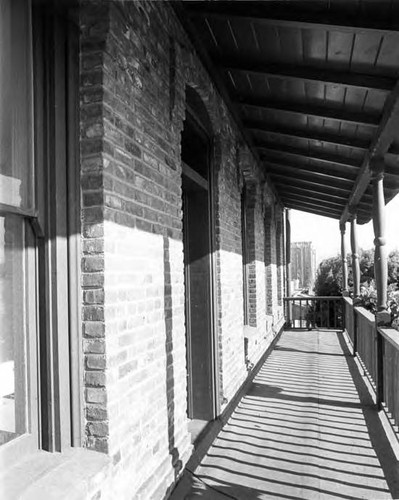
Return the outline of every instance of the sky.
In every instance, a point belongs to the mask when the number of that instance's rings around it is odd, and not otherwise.
[[[313,241],[313,246],[316,250],[316,260],[318,265],[320,261],[326,258],[340,254],[341,242],[341,236],[339,228],[339,221],[335,219],[314,215],[296,210],[291,210],[291,242],[308,241]],[[399,196],[396,196],[391,202],[386,205],[386,237],[388,252],[399,248]],[[358,226],[358,239],[359,247],[365,250],[374,248],[373,240],[374,240],[372,221],[367,224]],[[346,244],[349,253],[350,251],[350,223],[346,223]]]

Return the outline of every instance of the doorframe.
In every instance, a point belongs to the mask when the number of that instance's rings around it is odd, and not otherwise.
[[[210,363],[211,393],[211,407],[212,421],[216,419],[220,413],[219,372],[219,363],[218,332],[216,318],[218,308],[216,291],[217,289],[217,283],[216,276],[217,264],[215,252],[216,246],[215,221],[216,220],[215,199],[216,199],[214,191],[216,183],[215,178],[216,173],[214,168],[215,160],[215,140],[199,118],[191,106],[186,103],[186,120],[188,119],[201,136],[204,137],[208,144],[207,172],[208,174],[208,203],[209,231],[208,235],[209,241],[209,271],[210,275],[209,284],[209,306],[210,350],[209,354],[211,358]],[[186,274],[186,269],[184,269],[185,279],[185,283],[187,283]],[[188,359],[187,364],[188,371],[190,362]],[[187,338],[185,342],[189,343],[190,339]],[[183,246],[185,238],[183,234]],[[182,167],[182,177],[184,174]]]
[[[215,137],[210,140],[208,167],[208,172],[209,194],[208,198],[209,208],[209,220],[210,262],[210,271],[211,275],[210,284],[210,311],[211,333],[211,376],[213,393],[212,395],[213,419],[217,418],[221,411],[221,401],[219,387],[220,364],[219,361],[219,328],[216,320],[218,312],[217,289],[217,284],[216,273],[217,269],[216,248],[216,232],[215,228],[216,216],[216,199],[215,190],[217,186],[215,165],[216,163],[216,156]]]

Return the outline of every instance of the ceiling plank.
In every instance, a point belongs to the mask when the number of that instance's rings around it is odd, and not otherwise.
[[[229,2],[228,12],[222,2],[213,2],[211,7],[203,2],[190,2],[189,7],[190,15],[193,17],[212,18],[232,21],[237,20],[258,24],[262,26],[271,28],[280,27],[329,31],[337,31],[341,33],[358,34],[376,33],[381,35],[386,34],[393,34],[397,33],[399,28],[398,23],[393,24],[391,19],[385,23],[379,23],[370,17],[337,15],[333,16],[320,13],[304,11],[304,9],[298,10],[293,7],[278,11],[274,5],[269,11],[263,8],[263,12],[258,11],[252,15],[247,4],[243,8],[238,1],[236,6],[233,2]]]
[[[399,128],[399,80],[394,89],[388,98],[385,104],[383,115],[380,125],[370,147],[365,156],[354,186],[348,200],[348,202],[341,216],[341,223],[347,222],[351,215],[350,209],[357,206],[364,193],[369,186],[371,178],[371,170],[370,165],[374,158],[384,158],[384,155],[388,152],[391,145],[396,138]]]
[[[220,58],[213,56],[213,61],[216,66],[221,68],[227,72],[242,72],[248,74],[259,75],[286,80],[298,80],[312,83],[316,82],[327,85],[336,85],[357,89],[376,90],[386,92],[390,92],[394,88],[395,80],[391,78],[354,73],[349,73],[331,69],[325,70],[318,68],[299,66],[276,64],[262,64],[258,62],[243,62],[236,59],[229,59],[225,57]]]
[[[244,121],[243,124],[245,129],[275,135],[289,137],[293,137],[305,140],[309,140],[341,146],[365,150],[367,150],[369,145],[368,141],[357,139],[359,138],[351,138],[330,134],[321,134],[305,130],[293,129],[277,126],[269,126],[260,121]]]
[[[379,123],[379,119],[377,116],[343,111],[327,108],[289,103],[270,102],[256,98],[244,97],[246,98],[234,99],[233,102],[242,107],[288,114],[293,114],[318,118],[325,119],[342,123],[371,127],[378,127]]]

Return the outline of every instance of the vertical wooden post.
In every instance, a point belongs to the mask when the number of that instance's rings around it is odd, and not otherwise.
[[[377,292],[376,330],[377,356],[377,406],[380,411],[384,397],[384,341],[382,336],[379,331],[379,327],[390,326],[391,321],[390,314],[387,309],[387,294],[388,268],[387,253],[385,235],[385,204],[383,187],[384,171],[384,163],[382,159],[374,161],[371,167],[373,178],[373,218],[375,254],[374,257],[374,270]]]
[[[387,312],[387,288],[388,274],[387,253],[385,235],[385,206],[383,186],[383,181],[384,175],[383,170],[383,166],[380,162],[378,165],[373,164],[373,218],[375,254],[374,257],[374,269],[377,291],[377,315],[383,325],[390,324],[390,319],[385,315],[378,314]]]
[[[286,289],[287,297],[291,297],[291,281],[292,277],[291,272],[291,233],[290,210],[287,208],[285,213],[286,219]],[[291,310],[291,302],[287,300],[286,316],[287,314],[286,320],[287,326],[291,326],[291,321],[292,317]]]
[[[347,256],[346,241],[345,237],[346,227],[346,223],[340,224],[341,238],[341,248],[342,270],[342,287],[343,295],[348,296],[348,273]]]
[[[351,240],[352,262],[353,289],[353,295],[354,299],[358,298],[360,294],[360,275],[359,256],[359,252],[357,238],[357,215],[353,213],[351,220]]]
[[[357,315],[355,305],[358,298],[360,294],[360,274],[359,257],[359,253],[357,239],[357,218],[356,214],[353,214],[351,220],[351,241],[352,263],[353,292],[353,304],[354,324],[354,328],[353,355],[355,356],[357,351],[358,327]]]

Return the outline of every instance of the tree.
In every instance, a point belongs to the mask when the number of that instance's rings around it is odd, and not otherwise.
[[[317,273],[314,289],[316,296],[334,296],[341,295],[342,291],[342,266],[340,257],[336,256],[323,260],[320,264]]]
[[[374,278],[374,250],[362,250],[361,248],[359,257],[360,277],[360,283],[366,283],[364,282],[370,283]]]
[[[340,255],[323,260],[320,264],[317,273],[314,289],[316,295],[321,296],[329,296],[340,295],[342,292],[342,265]],[[359,262],[360,272],[360,282],[363,284],[370,284],[374,279],[374,250],[360,250]],[[388,284],[399,285],[399,250],[393,250],[388,257]],[[347,256],[348,265],[349,286],[353,285],[352,276],[352,268],[350,255]]]
[[[399,285],[399,250],[395,250],[391,252],[390,253],[388,257],[388,284],[395,284]]]

